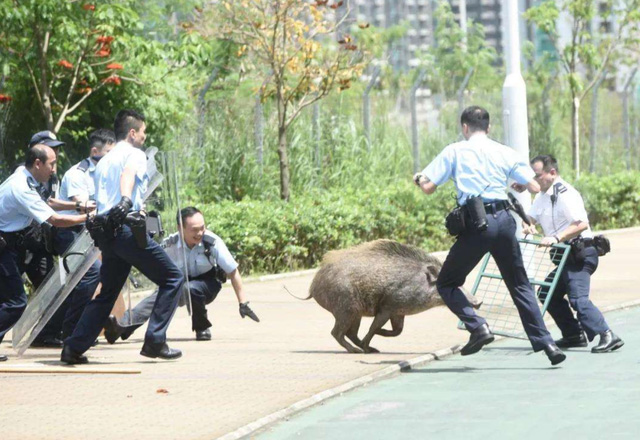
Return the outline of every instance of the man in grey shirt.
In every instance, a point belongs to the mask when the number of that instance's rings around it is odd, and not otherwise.
[[[180,305],[185,305],[184,297],[189,291],[191,296],[192,316],[192,328],[196,335],[196,341],[211,340],[210,323],[205,306],[215,299],[227,277],[229,277],[239,303],[239,310],[241,317],[247,316],[259,323],[258,318],[248,305],[237,263],[220,237],[205,228],[205,221],[201,211],[194,207],[186,207],[179,212],[182,222],[182,233],[174,233],[163,241],[163,247],[170,258],[188,278],[189,282],[183,285],[183,294]],[[118,320],[111,315],[105,327],[104,336],[111,345],[119,338],[126,340],[139,327],[149,319],[155,302],[156,291]],[[180,218],[177,218],[178,227],[180,227]],[[185,256],[187,268],[184,267]]]

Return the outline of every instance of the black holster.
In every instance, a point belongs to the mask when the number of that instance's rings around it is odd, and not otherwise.
[[[474,196],[468,198],[465,205],[470,221],[469,229],[480,232],[485,230],[488,228],[488,224],[486,212],[483,200],[480,196]]]
[[[23,237],[23,242],[22,244],[25,249],[35,253],[44,251],[50,254],[53,254],[53,237],[52,226],[47,223],[38,224],[34,222],[25,231]]]
[[[130,227],[135,240],[137,245],[141,249],[145,249],[147,246],[148,235],[147,234],[147,217],[145,211],[140,211],[138,212],[132,212],[127,215],[125,219],[125,223]]]
[[[114,238],[117,233],[118,229],[113,227],[109,221],[107,215],[98,215],[93,217],[88,218],[86,224],[87,229],[91,237],[98,246],[106,241]]]
[[[462,234],[466,229],[465,218],[465,212],[464,207],[458,206],[449,213],[445,219],[445,226],[450,235],[454,236],[458,236]]]

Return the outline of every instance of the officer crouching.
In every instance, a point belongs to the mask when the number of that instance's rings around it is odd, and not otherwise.
[[[117,144],[96,166],[94,177],[97,217],[87,226],[102,254],[102,265],[100,275],[102,286],[101,292],[86,307],[72,335],[65,340],[61,360],[69,364],[87,363],[88,359],[82,354],[90,348],[102,329],[133,266],[158,286],[158,293],[150,318],[141,355],[152,358],[175,359],[182,355],[180,350],[169,348],[166,342],[166,331],[178,305],[180,289],[184,280],[183,275],[161,247],[149,237],[144,226],[144,220],[140,214],[143,208],[143,198],[148,182],[146,154],[141,150],[146,138],[145,116],[131,110],[121,110],[116,116],[114,126]]]
[[[189,277],[183,286],[183,298],[190,293],[191,303],[192,328],[198,341],[206,341],[211,339],[211,323],[207,315],[206,305],[212,303],[220,291],[223,283],[229,278],[239,303],[239,313],[242,318],[247,316],[259,323],[257,315],[251,309],[247,300],[237,262],[231,254],[223,240],[205,227],[205,220],[201,211],[194,207],[187,207],[180,211],[176,220],[180,231],[163,240],[163,246],[171,259]],[[152,312],[157,292],[144,299],[129,312],[128,310],[120,321],[111,315],[105,327],[105,337],[112,345],[120,336],[124,341],[139,327],[147,321]]]
[[[32,221],[42,224],[46,222],[56,227],[63,228],[72,227],[84,223],[88,217],[84,215],[67,215],[57,214],[41,197],[37,190],[39,183],[48,182],[56,167],[56,156],[52,148],[43,144],[38,144],[28,149],[25,167],[8,178],[0,187],[0,343],[4,336],[18,321],[26,307],[27,300],[22,277],[25,268],[22,256],[24,252],[24,235]],[[8,357],[0,355],[0,361],[6,361]]]

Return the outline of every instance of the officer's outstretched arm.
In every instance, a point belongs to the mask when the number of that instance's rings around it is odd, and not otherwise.
[[[46,221],[53,226],[63,228],[74,226],[84,223],[87,219],[87,215],[64,215],[56,213],[49,217]]]
[[[527,190],[531,193],[535,194],[539,193],[541,189],[538,183],[533,179],[526,184],[526,186]]]
[[[239,272],[237,268],[235,270],[227,274],[231,282],[239,303],[239,309],[240,315],[243,319],[246,316],[257,322],[261,322],[257,316],[249,306],[249,303],[244,295],[243,286],[242,280]]]

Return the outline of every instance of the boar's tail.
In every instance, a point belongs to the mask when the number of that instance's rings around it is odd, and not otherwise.
[[[310,292],[309,295],[305,298],[299,297],[290,292],[284,284],[283,287],[287,292],[288,293],[293,297],[300,300],[309,300],[311,297],[312,299],[312,294]]]

